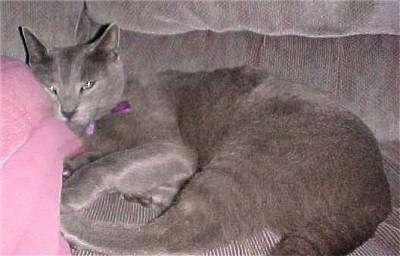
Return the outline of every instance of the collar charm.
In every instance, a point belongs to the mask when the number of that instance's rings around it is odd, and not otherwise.
[[[86,127],[85,131],[86,133],[89,137],[93,135],[95,131],[96,127],[95,122],[93,121],[91,121]]]
[[[111,111],[111,113],[116,116],[121,116],[132,111],[132,109],[130,103],[127,101],[120,101]],[[86,133],[89,137],[93,135],[96,129],[96,126],[95,121],[91,121],[86,127],[85,131]]]

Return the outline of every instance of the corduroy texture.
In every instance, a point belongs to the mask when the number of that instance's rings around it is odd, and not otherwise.
[[[399,34],[399,18],[398,11],[399,1],[280,1],[181,1],[159,2],[139,1],[134,3],[123,1],[116,4],[108,1],[97,1],[89,4],[94,18],[101,22],[110,21],[110,17],[116,17],[116,21],[124,28],[146,33],[165,34],[173,34],[196,30],[211,30],[220,32],[230,30],[246,30],[269,35],[281,35],[336,36],[358,34],[373,34],[378,33]]]
[[[99,22],[104,23],[112,21],[120,24],[123,28],[145,33],[162,34],[174,34],[197,30],[227,31],[232,30],[246,30],[269,35],[283,35],[328,36],[339,36],[359,34],[399,34],[399,1],[392,0],[390,1],[293,1],[289,2],[269,1],[131,1],[89,1],[88,4],[91,16]],[[19,4],[15,3],[2,3],[6,16],[25,16],[24,13],[36,13],[35,22],[49,24],[55,22],[52,27],[65,26],[58,22],[77,13],[72,11],[76,8],[81,9],[83,2],[56,3],[51,4],[35,2]],[[75,21],[67,19],[63,24]]]
[[[88,2],[89,15],[99,22],[116,22],[124,28],[150,34],[134,33],[131,56],[121,56],[134,63],[135,67],[132,73],[152,72],[173,69],[185,71],[210,70],[223,67],[231,67],[246,64],[264,67],[277,76],[319,88],[342,103],[362,118],[383,144],[382,151],[385,156],[385,168],[392,191],[394,210],[387,221],[380,225],[377,235],[356,251],[353,255],[393,255],[400,250],[399,192],[400,188],[399,145],[399,115],[400,73],[398,60],[400,56],[399,5],[399,1],[359,1],[299,2],[283,3],[262,1],[228,3],[154,2]],[[47,45],[67,46],[74,43],[73,36],[74,27],[82,7],[82,2],[36,2],[2,1],[1,6],[1,54],[24,58],[23,47],[17,32],[17,25],[30,26]],[[86,212],[88,218],[100,220],[133,223],[144,223],[155,215],[139,206],[121,201],[117,195],[109,195],[96,203],[95,207]],[[260,231],[255,237],[241,243],[239,247],[224,245],[214,251],[205,253],[209,255],[219,255],[265,254],[277,238]],[[288,34],[305,35],[310,37],[345,36],[338,38],[310,38],[295,36],[269,36]],[[218,31],[234,30],[238,32],[217,33],[209,31],[192,31],[207,29]],[[77,255],[91,255],[93,252],[74,250]],[[347,36],[353,34],[371,34],[365,35]],[[173,35],[158,35],[164,33]]]

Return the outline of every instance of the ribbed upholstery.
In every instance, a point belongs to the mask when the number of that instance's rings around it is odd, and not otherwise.
[[[378,33],[399,34],[399,17],[398,12],[399,2],[395,1],[256,1],[170,1],[166,2],[154,1],[139,1],[135,2],[121,1],[117,3],[108,1],[89,2],[89,8],[94,18],[100,22],[110,22],[112,16],[114,22],[118,22],[123,28],[145,33],[166,34],[174,34],[197,30],[211,30],[220,32],[231,30],[247,30],[262,34],[275,35],[301,35],[326,37],[359,34],[374,34]]]
[[[185,71],[210,70],[223,67],[231,67],[246,64],[264,67],[275,75],[323,90],[362,118],[382,143],[382,151],[385,156],[385,168],[391,188],[394,209],[388,219],[380,225],[375,237],[356,250],[352,255],[362,256],[393,255],[400,251],[400,221],[399,198],[400,193],[399,132],[400,59],[399,1],[318,1],[282,3],[266,1],[220,3],[210,2],[199,3],[189,2],[174,3],[122,1],[118,2],[94,1],[88,3],[90,15],[100,22],[116,22],[124,28],[137,31],[130,35],[131,44],[122,46],[131,49],[129,55],[121,56],[134,65],[131,74],[175,69]],[[21,41],[17,32],[17,25],[30,26],[47,45],[67,46],[74,43],[73,32],[83,2],[63,1],[37,2],[29,1],[1,1],[0,5],[1,13],[1,54],[23,59],[24,55]],[[86,218],[98,221],[144,224],[158,214],[138,205],[123,201],[116,193],[104,197],[85,213]],[[260,230],[254,236],[242,241],[236,241],[204,253],[208,255],[264,255],[280,238]],[[93,255],[90,251],[73,249],[75,255]],[[208,29],[218,31],[235,30],[236,32],[217,33],[210,31],[192,31]],[[275,36],[288,34],[305,35],[309,37],[291,36]],[[335,36],[337,38],[309,38]],[[171,35],[159,35],[164,32]],[[355,34],[369,34],[349,36]]]

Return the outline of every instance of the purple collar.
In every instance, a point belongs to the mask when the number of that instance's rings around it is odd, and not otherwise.
[[[111,111],[112,114],[116,116],[121,116],[132,111],[132,110],[131,106],[129,102],[125,100],[118,103]],[[91,121],[86,127],[85,131],[88,136],[92,136],[94,133],[96,129],[95,121]]]
[[[132,111],[132,110],[131,106],[129,102],[125,100],[118,103],[111,111],[112,114],[117,116],[121,116]]]

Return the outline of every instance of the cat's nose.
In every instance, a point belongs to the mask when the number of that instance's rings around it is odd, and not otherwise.
[[[74,111],[67,111],[61,110],[61,114],[66,118],[67,118],[69,121],[76,112],[76,109],[72,110]]]

